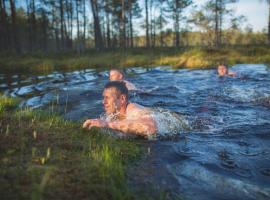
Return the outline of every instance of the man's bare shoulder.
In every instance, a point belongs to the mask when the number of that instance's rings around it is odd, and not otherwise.
[[[146,108],[138,104],[134,103],[129,103],[127,107],[128,110],[135,110],[133,109],[138,110],[142,110],[146,109]]]
[[[144,115],[148,115],[150,110],[150,109],[135,103],[129,103],[127,107],[127,115],[129,116],[136,117],[134,116],[138,117],[142,117]]]

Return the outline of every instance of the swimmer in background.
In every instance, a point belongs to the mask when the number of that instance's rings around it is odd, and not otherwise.
[[[217,71],[219,76],[221,77],[226,76],[234,76],[232,77],[236,76],[236,73],[228,70],[227,66],[223,64],[220,64],[218,67]]]
[[[125,83],[128,90],[137,90],[136,86],[128,81],[126,79],[125,81],[125,76],[123,72],[120,70],[116,69],[112,69],[111,71],[110,69],[109,76],[110,81],[123,81]]]
[[[99,127],[100,128],[108,128],[116,130],[123,132],[143,136],[147,136],[155,134],[157,131],[157,126],[155,121],[151,115],[151,109],[144,107],[134,103],[129,102],[128,95],[128,90],[125,83],[122,81],[111,81],[105,85],[103,92],[103,104],[107,117],[111,116],[111,119],[90,119],[86,120],[83,124],[83,128]]]

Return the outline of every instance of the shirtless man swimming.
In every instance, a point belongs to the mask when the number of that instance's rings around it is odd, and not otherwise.
[[[139,105],[134,103],[129,102],[128,97],[128,90],[124,82],[120,81],[111,81],[105,85],[103,93],[103,105],[107,116],[113,116],[111,120],[95,119],[89,119],[84,122],[83,127],[85,128],[98,127],[103,128],[108,128],[120,131],[125,133],[129,133],[144,136],[155,134],[157,131],[157,127],[156,123],[150,114],[150,109]]]
[[[225,75],[230,76],[234,76],[237,74],[234,72],[229,71],[227,67],[225,65],[221,64],[220,66],[219,64],[217,71],[219,76],[227,76]]]
[[[125,80],[125,76],[123,72],[117,69],[112,69],[111,71],[110,69],[109,76],[110,81],[123,81],[125,83],[128,90],[135,90],[137,89],[134,84],[130,83],[129,81]]]

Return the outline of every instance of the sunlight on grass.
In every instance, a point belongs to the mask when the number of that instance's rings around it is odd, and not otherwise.
[[[29,108],[16,108],[15,99],[2,96],[0,98],[1,111],[0,120],[1,127],[0,130],[1,163],[0,172],[1,197],[5,199],[114,199],[132,199],[132,195],[127,187],[126,180],[126,172],[127,168],[134,160],[138,158],[139,150],[133,141],[125,140],[121,140],[107,135],[98,129],[94,129],[88,130],[82,129],[80,123],[65,120],[53,113],[46,113],[40,110],[33,110]]]
[[[229,65],[244,63],[270,63],[270,49],[265,46],[251,47],[253,46],[245,46],[239,47],[225,47],[220,49],[196,47],[183,49],[171,48],[168,47],[164,48],[154,48],[152,49],[138,48],[122,50],[108,50],[101,52],[93,51],[93,50],[81,55],[68,54],[50,55],[44,55],[10,56],[5,56],[0,59],[0,63],[4,71],[19,71],[41,73],[48,73],[54,70],[74,70],[90,68],[98,68],[103,69],[125,67],[148,66],[167,65],[175,67],[188,68],[205,68],[209,67],[211,68],[217,65],[218,63],[223,62]]]
[[[0,113],[4,112],[5,111],[16,107],[18,103],[18,99],[13,98],[4,96],[0,94]]]

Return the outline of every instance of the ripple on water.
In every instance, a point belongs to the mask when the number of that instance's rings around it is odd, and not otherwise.
[[[221,161],[221,167],[225,168],[226,169],[234,169],[238,167],[233,158],[232,159],[232,154],[225,150],[220,151],[218,153],[218,157]]]
[[[251,157],[261,155],[265,155],[269,154],[269,153],[263,150],[252,150],[248,148],[249,149],[244,150],[246,151],[241,151],[240,154],[242,155]]]
[[[253,103],[257,105],[261,105],[267,107],[269,107],[270,109],[270,96],[265,96],[263,97],[258,97],[255,99],[254,99]]]
[[[221,164],[220,162],[222,168],[228,170],[232,171],[234,174],[244,178],[248,178],[252,177],[252,173],[250,169],[246,166],[244,167],[237,163],[236,162],[231,156],[233,154],[231,154],[225,150],[218,152],[218,157],[220,158],[221,162]]]
[[[234,169],[238,167],[234,160],[232,159],[225,159],[227,160],[223,160],[221,163],[221,166],[227,169]]]
[[[260,170],[260,173],[265,176],[270,177],[270,168],[264,168]]]
[[[251,170],[247,168],[243,168],[239,166],[234,172],[234,174],[235,174],[241,177],[246,178],[251,178],[253,175]]]
[[[243,147],[247,147],[251,146],[251,144],[243,140],[241,140],[236,143],[240,144],[238,145]]]

